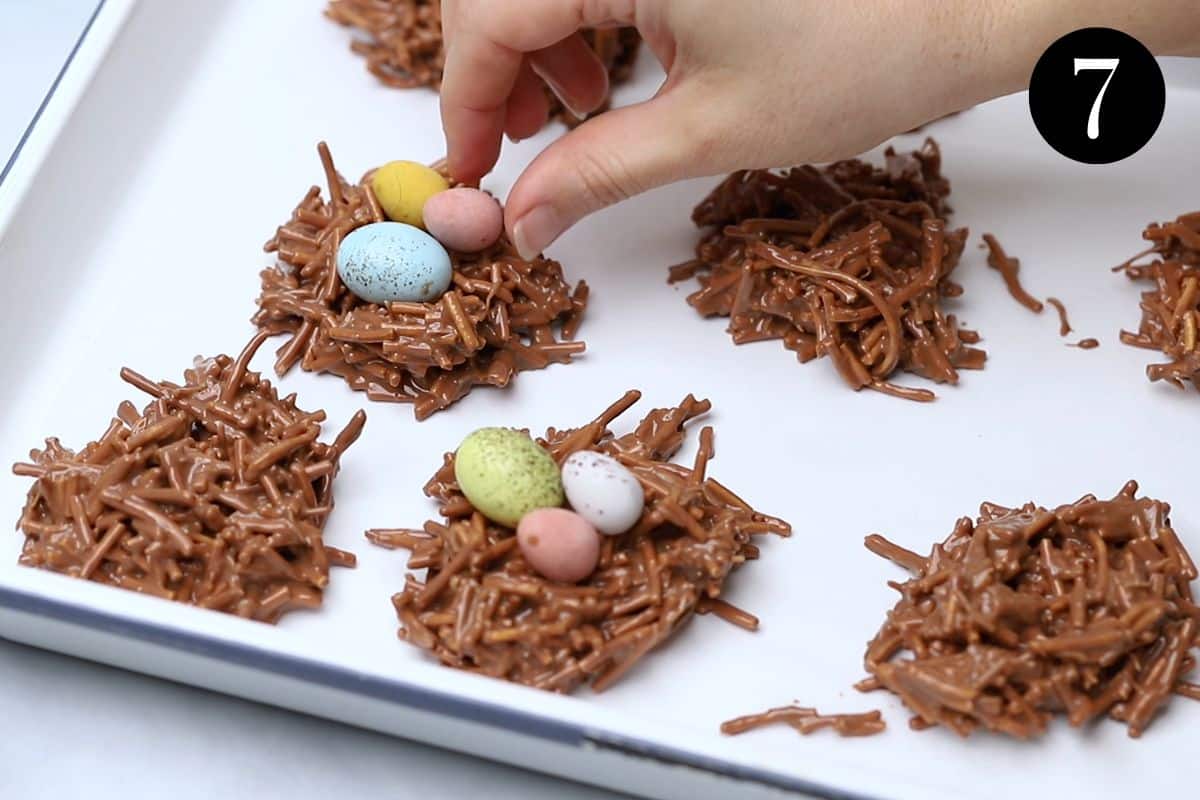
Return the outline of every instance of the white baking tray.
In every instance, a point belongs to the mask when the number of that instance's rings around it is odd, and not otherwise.
[[[3,115],[8,121],[0,135],[0,237],[61,130],[67,121],[128,15],[137,0],[78,0],[68,5],[63,3],[19,10],[6,8],[3,19],[15,22],[13,28],[0,33],[0,63],[6,71],[5,84],[14,88],[3,100]],[[23,61],[34,48],[41,48],[33,69],[24,69]],[[4,48],[5,42],[22,44]]]
[[[1103,347],[1089,353],[1064,346],[1051,311],[1037,318],[1011,300],[972,242],[959,273],[967,291],[955,310],[984,335],[990,363],[928,406],[845,389],[828,362],[802,366],[776,343],[733,348],[720,321],[701,321],[665,280],[666,266],[688,257],[696,237],[687,217],[711,180],[667,188],[593,218],[551,249],[572,276],[590,281],[594,298],[582,330],[589,352],[574,364],[521,375],[512,391],[482,390],[423,424],[405,406],[369,405],[366,433],[345,459],[327,540],[360,555],[358,569],[336,571],[322,611],[294,614],[272,627],[15,566],[21,536],[0,540],[0,636],[627,791],[665,798],[763,797],[792,792],[828,797],[1154,796],[1191,780],[1200,705],[1180,700],[1136,743],[1114,722],[1078,731],[1057,723],[1039,743],[908,730],[905,710],[888,695],[855,693],[864,648],[895,598],[884,583],[900,573],[862,548],[863,535],[878,530],[922,552],[983,500],[1059,504],[1089,492],[1114,493],[1132,476],[1152,495],[1173,501],[1180,538],[1200,553],[1200,501],[1194,489],[1200,397],[1144,380],[1149,354],[1118,345],[1118,328],[1137,325],[1137,290],[1107,268],[1139,248],[1142,225],[1197,207],[1199,92],[1173,89],[1159,135],[1141,154],[1112,167],[1066,163],[1039,140],[1019,95],[938,123],[959,224],[994,233],[1021,259],[1030,291],[1064,298],[1079,336],[1097,336]],[[1,247],[3,356],[0,457],[19,461],[48,434],[76,447],[101,433],[121,399],[143,400],[116,375],[123,364],[151,376],[177,379],[194,355],[236,351],[249,338],[264,241],[321,173],[313,146],[325,138],[348,176],[395,157],[430,161],[442,154],[435,96],[383,89],[346,50],[347,33],[322,19],[320,0],[182,3],[142,0],[19,206]],[[718,449],[712,472],[762,510],[793,522],[793,539],[765,542],[762,559],[733,575],[726,597],[762,617],[757,635],[702,616],[605,694],[561,697],[443,668],[398,639],[389,596],[403,584],[405,554],[370,547],[361,534],[368,527],[418,525],[435,511],[420,489],[447,450],[480,425],[567,426],[584,422],[631,386],[645,391],[644,408],[673,403],[689,392],[713,400]],[[716,728],[725,719],[795,700],[831,712],[882,707],[891,726],[885,735],[857,741],[776,729],[726,739]],[[308,408],[327,408],[331,432],[366,402],[336,378],[296,373],[281,381]],[[502,194],[552,131],[509,150],[488,186]],[[0,477],[0,507],[15,520],[29,481]],[[627,100],[652,92],[657,72],[645,62]],[[269,351],[254,366],[270,370]]]

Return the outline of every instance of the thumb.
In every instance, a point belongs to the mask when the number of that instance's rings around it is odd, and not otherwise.
[[[703,101],[697,102],[692,87],[679,86],[644,103],[600,114],[561,138],[540,154],[518,179],[506,202],[506,227],[521,257],[532,258],[541,252],[570,227],[589,214],[650,189],[679,180],[725,171],[723,148],[710,116],[705,116]]]

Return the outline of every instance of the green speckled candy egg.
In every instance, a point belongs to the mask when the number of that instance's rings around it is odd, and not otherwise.
[[[559,507],[565,502],[559,468],[550,454],[525,433],[506,428],[483,428],[469,435],[458,448],[455,461],[455,475],[460,488],[474,507],[494,522],[514,528],[525,513],[538,508]]]

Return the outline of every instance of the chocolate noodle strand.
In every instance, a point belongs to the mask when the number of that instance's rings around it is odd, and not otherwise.
[[[1064,304],[1059,299],[1052,297],[1048,297],[1046,302],[1055,308],[1060,320],[1060,329],[1059,333],[1061,337],[1065,337],[1070,334],[1073,330],[1069,322],[1067,311]]]
[[[1002,277],[1011,296],[1027,308],[1036,313],[1041,313],[1044,308],[1042,302],[1028,294],[1019,281],[1020,260],[1009,256],[994,236],[990,233],[982,235],[989,251],[987,262],[989,266],[1001,273]]]
[[[737,735],[760,728],[777,724],[787,724],[804,736],[825,728],[831,728],[842,737],[858,737],[875,735],[885,731],[886,725],[879,710],[855,714],[820,714],[816,709],[792,705],[771,709],[767,711],[730,720],[720,726],[721,733],[728,735]]]

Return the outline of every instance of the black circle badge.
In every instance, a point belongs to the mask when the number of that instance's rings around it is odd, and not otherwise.
[[[1065,35],[1050,46],[1037,62],[1030,81],[1029,102],[1033,121],[1045,141],[1061,154],[1076,161],[1092,164],[1114,163],[1136,153],[1153,137],[1164,115],[1166,93],[1163,75],[1154,57],[1139,41],[1125,33],[1110,28],[1084,28]]]

